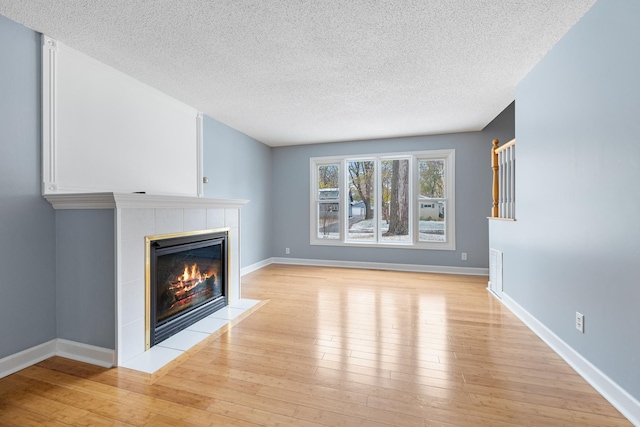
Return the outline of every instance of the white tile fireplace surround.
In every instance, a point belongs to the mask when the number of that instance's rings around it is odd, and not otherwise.
[[[115,285],[116,310],[115,317],[116,327],[115,348],[116,364],[120,366],[145,352],[145,236],[228,227],[230,240],[229,303],[231,305],[240,299],[240,209],[248,200],[228,200],[178,196],[167,196],[140,194],[108,193],[91,193],[89,194],[53,194],[45,196],[55,209],[114,209],[115,261]]]

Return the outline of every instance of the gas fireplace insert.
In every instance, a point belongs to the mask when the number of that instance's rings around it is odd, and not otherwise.
[[[146,240],[147,269],[146,274],[147,349],[220,309],[228,304],[228,239],[229,228],[166,235],[148,236]]]

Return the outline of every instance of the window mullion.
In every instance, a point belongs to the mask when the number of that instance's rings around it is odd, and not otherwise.
[[[412,210],[414,214],[413,222],[414,229],[412,235],[412,240],[414,245],[419,243],[420,223],[420,176],[419,178],[420,171],[419,164],[419,160],[416,156],[412,156],[412,162],[414,169],[412,176],[412,181],[414,186],[412,191],[413,201],[413,206]]]
[[[349,189],[347,184],[348,176],[347,164],[348,160],[347,159],[343,159],[340,164],[339,174],[340,191],[343,208],[341,212],[340,219],[340,241],[345,243],[347,238],[348,232],[347,233],[349,221],[348,215],[349,197]]]
[[[413,244],[415,243],[414,236],[414,231],[415,227],[414,220],[415,216],[414,207],[415,206],[414,199],[414,191],[415,185],[414,180],[414,176],[416,168],[414,166],[414,156],[412,156],[407,159],[409,168],[409,187],[407,195],[408,209],[408,213],[409,217],[408,221],[410,242]]]
[[[381,188],[382,184],[381,175],[381,162],[379,157],[375,157],[374,168],[375,166],[374,183],[374,193],[373,214],[375,219],[374,224],[374,232],[376,237],[375,242],[380,244],[381,240],[381,222],[383,217],[382,213],[383,205],[382,192]]]

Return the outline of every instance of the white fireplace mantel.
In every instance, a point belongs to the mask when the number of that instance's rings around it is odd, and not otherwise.
[[[45,194],[44,196],[55,209],[105,209],[126,208],[131,209],[144,208],[239,208],[247,204],[249,200],[239,199],[216,199],[199,197],[160,195],[133,193],[122,193],[102,192],[100,193],[78,193],[56,194]]]
[[[144,236],[224,228],[229,230],[230,249],[229,288],[229,303],[241,298],[240,279],[240,219],[241,209],[249,200],[217,199],[197,197],[108,192],[104,193],[83,193],[49,194],[43,195],[62,216],[71,214],[70,210],[77,210],[80,216],[73,219],[95,217],[99,210],[113,210],[113,228],[107,226],[98,237],[115,249],[113,269],[115,308],[113,315],[115,324],[115,349],[103,349],[113,354],[113,364],[121,365],[145,352],[145,269]],[[75,228],[74,222],[66,221],[64,228],[57,229],[56,233],[66,233],[66,237],[86,233],[86,229]],[[81,307],[78,316],[86,315]],[[74,268],[62,264],[61,269]],[[88,221],[78,221],[80,227]],[[91,342],[81,342],[81,344],[96,345]],[[103,260],[94,260],[99,264]]]

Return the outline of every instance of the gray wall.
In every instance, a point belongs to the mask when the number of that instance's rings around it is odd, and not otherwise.
[[[116,322],[115,307],[115,254],[114,209],[93,209],[91,210],[60,210],[56,212],[55,224],[56,228],[56,291],[57,337],[73,341],[115,350],[115,326]]]
[[[490,142],[494,139],[499,139],[501,145],[515,138],[515,117],[516,105],[514,101],[499,115],[489,124],[483,129],[483,143],[487,142],[489,153],[493,144]],[[487,154],[489,163],[486,166],[490,168],[491,156]],[[491,195],[488,204],[489,202],[489,215],[491,212]],[[491,194],[491,188],[489,188],[489,194]],[[487,203],[487,201],[483,199],[483,203]],[[491,176],[491,169],[489,172]],[[488,141],[484,141],[485,138]]]
[[[359,141],[273,148],[273,177],[274,199],[272,256],[322,260],[333,260],[484,268],[488,268],[488,232],[487,217],[491,212],[491,185],[490,152],[492,139],[499,138],[506,140],[514,137],[514,108],[513,103],[482,132]],[[452,251],[325,246],[309,245],[310,218],[310,181],[309,158],[323,156],[430,150],[456,148],[456,250]],[[461,261],[461,252],[468,252],[468,261]],[[287,247],[291,250],[290,255],[284,254]]]
[[[40,161],[41,141],[40,110],[41,106],[40,85],[40,39],[38,34],[0,15],[0,120],[0,210],[0,358],[4,357],[56,338],[55,287],[55,257],[54,212],[52,208],[41,195],[40,184]]]
[[[607,0],[597,2],[585,16],[523,80],[516,90],[517,174],[517,223],[491,222],[491,246],[504,251],[504,292],[593,364],[636,398],[640,400],[640,341],[638,333],[640,322],[640,286],[638,268],[640,257],[640,141],[640,57],[639,53],[640,27],[637,22],[640,12],[640,1]],[[585,333],[581,334],[575,328],[575,311],[585,314]]]
[[[251,201],[241,209],[241,267],[246,267],[271,257],[270,248],[272,216],[272,205],[273,193],[271,183],[271,148],[252,138],[205,115],[203,127],[204,175],[209,178],[209,183],[204,185],[204,196],[213,198],[249,199]]]

